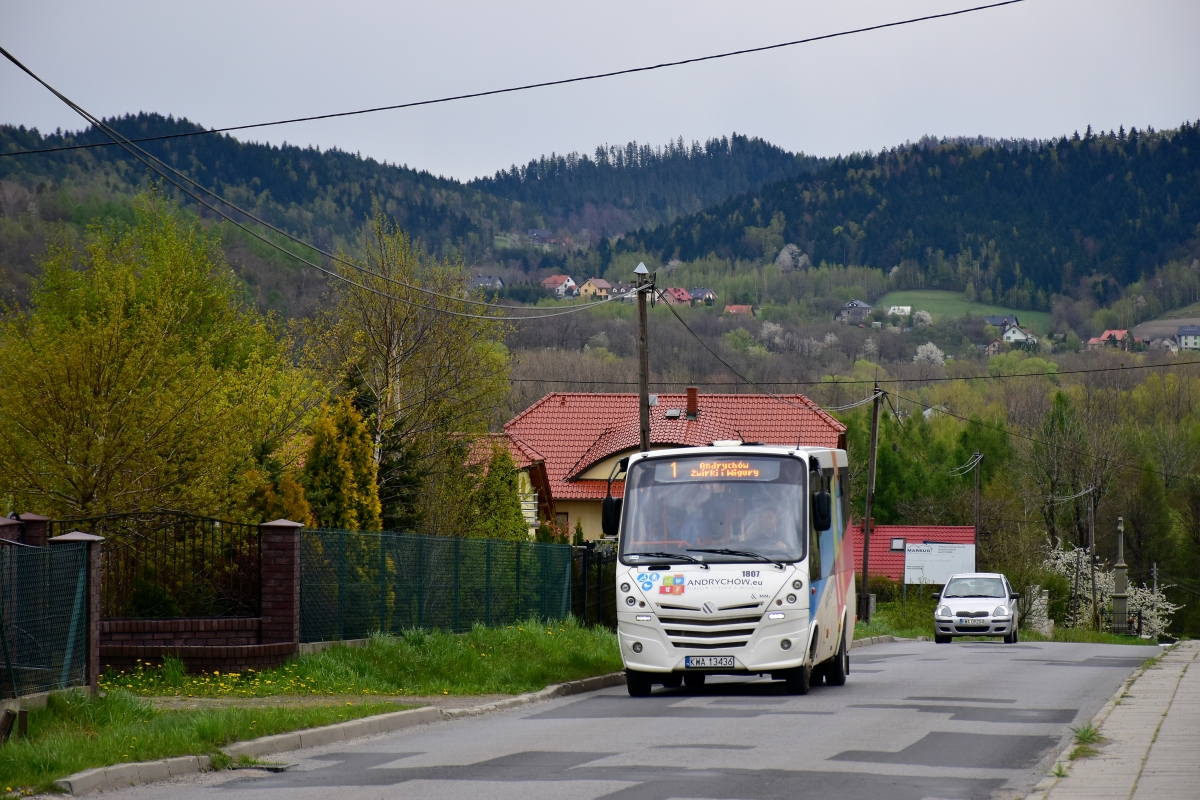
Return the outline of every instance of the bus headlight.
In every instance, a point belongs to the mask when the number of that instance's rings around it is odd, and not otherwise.
[[[640,654],[644,648],[640,642],[634,642],[631,646],[632,651],[636,654]]]
[[[803,584],[801,580],[797,579],[792,582],[792,587],[796,590],[800,590],[803,588]]]
[[[629,592],[631,588],[630,584],[627,582],[623,582],[620,586],[620,590],[623,592]]]
[[[626,602],[628,606],[634,606],[637,602],[635,597],[631,595],[627,597]]]
[[[789,604],[795,603],[797,600],[796,594],[788,594],[786,599]]]
[[[783,639],[780,643],[781,649],[786,651],[791,649],[792,643],[790,639]]]

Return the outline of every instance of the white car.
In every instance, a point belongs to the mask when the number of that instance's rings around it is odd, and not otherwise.
[[[938,602],[935,612],[935,642],[940,644],[949,643],[954,636],[1002,636],[1005,643],[1017,643],[1019,622],[1017,604],[1020,595],[1012,589],[1005,576],[998,573],[965,573],[952,576],[939,595],[934,595]]]

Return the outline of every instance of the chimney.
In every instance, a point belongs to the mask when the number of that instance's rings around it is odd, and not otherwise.
[[[698,417],[698,387],[687,387],[687,404],[686,409],[687,419],[695,421]]]

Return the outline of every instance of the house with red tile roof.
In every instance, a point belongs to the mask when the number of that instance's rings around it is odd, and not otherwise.
[[[505,435],[523,448],[543,458],[554,511],[559,522],[573,528],[579,520],[588,539],[602,536],[600,507],[614,463],[639,449],[638,395],[634,394],[581,393],[559,392],[546,395],[505,425]],[[685,394],[660,394],[651,409],[651,449],[706,446],[719,439],[792,446],[845,447],[845,427],[802,394],[775,397],[758,394],[702,394],[690,387]],[[623,496],[624,481],[613,482],[613,497]]]
[[[1117,347],[1128,351],[1129,339],[1128,330],[1111,330],[1106,330],[1098,337],[1093,337],[1087,341],[1087,349],[1092,350],[1101,349],[1105,347]]]
[[[557,297],[561,298],[572,297],[577,293],[577,286],[574,280],[569,276],[556,274],[548,277],[542,280],[542,284],[545,289],[551,292]]]
[[[752,305],[732,304],[734,305],[726,305],[724,311],[725,314],[737,316],[755,316]]]
[[[975,526],[875,525],[872,529],[868,569],[870,575],[881,575],[898,582],[903,581],[905,572],[905,545],[929,542],[956,544],[975,544]],[[856,572],[861,578],[863,546],[863,534],[861,524],[851,526],[850,532],[854,550],[854,561]]]
[[[686,305],[690,306],[692,303],[691,291],[681,288],[666,288],[662,294],[662,298],[668,305]]]

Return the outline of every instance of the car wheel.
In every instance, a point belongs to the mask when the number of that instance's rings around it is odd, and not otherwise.
[[[952,637],[948,636],[940,635],[934,635],[934,642],[937,644],[945,644],[950,643]]]
[[[683,681],[687,688],[695,690],[703,687],[705,683],[705,674],[701,673],[691,673],[683,675]]]
[[[662,684],[665,688],[676,689],[680,688],[683,684],[684,676],[678,673],[674,673],[664,676]]]
[[[630,696],[635,697],[643,697],[650,696],[652,689],[652,682],[649,674],[643,672],[626,669],[626,675],[627,689]]]
[[[823,670],[825,681],[829,686],[844,686],[849,670],[849,660],[844,635],[839,650],[833,659],[826,663]]]
[[[1013,638],[1013,642],[1014,644],[1019,642],[1019,629],[1015,627],[1012,634]]]
[[[788,670],[785,679],[786,692],[790,695],[805,695],[809,692],[812,670],[807,664]]]

